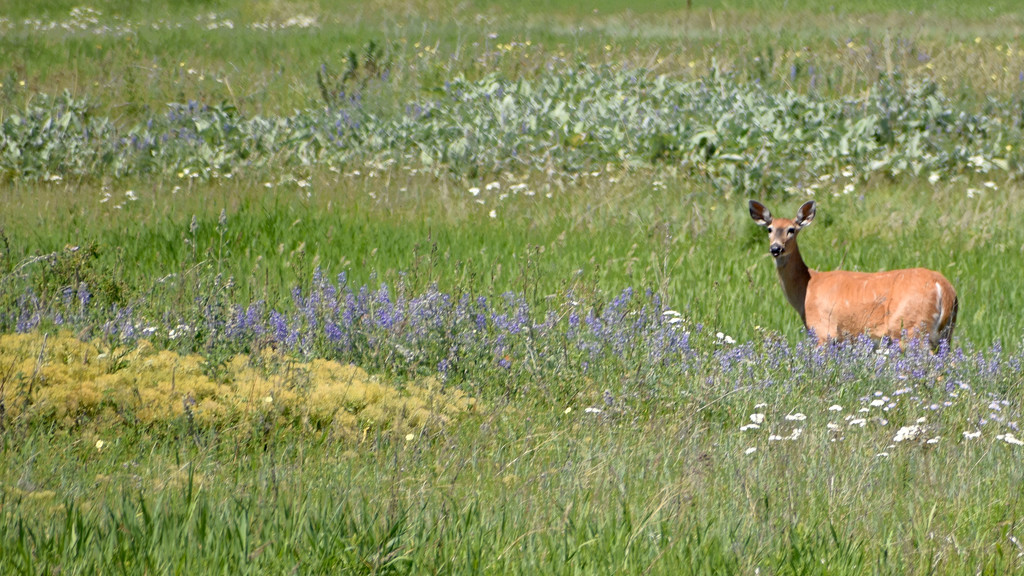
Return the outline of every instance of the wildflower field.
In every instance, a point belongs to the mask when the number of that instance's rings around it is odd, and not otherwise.
[[[1024,574],[1024,224],[1024,11],[1016,0],[872,0],[852,6],[796,0],[595,3],[427,0],[337,3],[223,0],[157,3],[0,2],[0,573],[459,574]],[[920,266],[939,271],[956,286],[961,306],[954,338],[937,349],[866,340],[816,347],[780,289],[764,232],[747,215],[749,197],[790,218],[807,198],[819,203],[815,224],[801,234],[802,254],[814,268],[874,271]]]

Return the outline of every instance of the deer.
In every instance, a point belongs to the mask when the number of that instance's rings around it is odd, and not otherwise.
[[[937,351],[942,341],[950,343],[959,307],[957,295],[952,285],[941,273],[923,268],[904,269],[873,273],[837,270],[833,271],[819,271],[808,268],[801,255],[797,242],[798,233],[814,220],[817,204],[813,201],[804,202],[793,219],[773,218],[769,210],[758,201],[749,200],[749,214],[756,224],[768,230],[771,252],[786,299],[799,314],[806,330],[813,333],[820,346],[830,341],[848,341],[866,335],[877,343],[885,338],[903,343],[903,337],[928,341],[933,351]]]

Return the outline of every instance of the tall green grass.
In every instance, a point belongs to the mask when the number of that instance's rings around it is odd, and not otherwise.
[[[530,76],[542,73],[551,59],[648,67],[656,72],[699,77],[715,65],[763,83],[790,83],[807,90],[812,66],[820,77],[814,89],[856,96],[877,79],[879,70],[933,74],[947,92],[968,97],[979,92],[1015,93],[1024,64],[1019,39],[1024,19],[1013,0],[970,5],[954,2],[895,3],[883,0],[855,6],[834,6],[810,2],[738,2],[724,6],[698,1],[689,10],[682,4],[661,2],[636,5],[610,0],[581,11],[562,2],[511,3],[502,1],[471,3],[426,0],[372,8],[361,2],[295,5],[276,2],[245,3],[228,1],[207,3],[102,3],[83,13],[77,2],[6,3],[0,10],[5,33],[0,38],[0,55],[9,63],[0,79],[0,110],[21,106],[36,92],[91,95],[105,113],[134,121],[145,111],[162,111],[168,102],[230,103],[250,114],[286,113],[320,100],[314,78],[321,63],[340,72],[373,41],[391,60],[393,85],[400,95],[433,90],[458,73],[473,78],[491,72]],[[312,24],[287,23],[298,16],[310,17]],[[795,65],[804,75],[790,77]]]
[[[742,390],[723,396],[695,391],[655,417],[583,413],[585,403],[533,407],[526,414],[500,404],[439,434],[408,439],[371,434],[358,449],[278,430],[248,438],[240,431],[177,444],[153,443],[142,434],[110,438],[102,449],[62,434],[33,433],[21,447],[4,440],[10,464],[3,472],[0,572],[9,573],[87,572],[114,569],[130,572],[209,572],[260,573],[296,570],[308,573],[697,573],[858,574],[868,571],[884,573],[1011,573],[1020,569],[1019,448],[991,438],[964,440],[956,423],[983,406],[968,403],[927,419],[929,444],[924,438],[898,443],[879,425],[849,426],[826,406],[839,401],[849,413],[857,408],[855,397],[872,389],[822,392],[812,384],[797,390]],[[762,430],[739,430],[757,412],[768,414]],[[796,427],[804,431],[797,440],[766,441],[769,431],[788,437]],[[922,413],[890,413],[911,423]],[[785,414],[806,413],[806,421],[786,421]],[[842,423],[843,432],[828,431],[828,421]]]
[[[476,293],[523,292],[539,303],[574,286],[590,286],[612,295],[627,286],[659,292],[666,304],[715,329],[744,340],[758,336],[757,327],[777,329],[797,340],[802,328],[779,287],[763,233],[748,219],[744,198],[719,198],[663,176],[642,175],[611,182],[605,174],[552,194],[498,199],[492,194],[484,206],[459,183],[424,177],[387,182],[380,178],[315,180],[311,197],[294,185],[267,189],[258,182],[210,184],[172,194],[164,183],[133,185],[136,201],[127,200],[122,191],[106,203],[100,193],[22,183],[0,192],[6,211],[3,226],[9,245],[6,259],[11,268],[40,254],[61,253],[67,245],[97,248],[91,267],[97,276],[117,278],[140,296],[154,290],[165,295],[190,284],[199,272],[212,271],[234,279],[239,303],[264,298],[272,307],[290,299],[290,288],[308,280],[317,266],[330,276],[345,271],[354,285],[384,281],[394,284],[400,272],[413,292],[434,284],[447,291],[457,288]],[[957,288],[961,304],[957,337],[983,346],[997,339],[1013,349],[1022,342],[1024,296],[1016,274],[1024,264],[1024,234],[1016,224],[1021,216],[1011,182],[996,190],[983,188],[971,199],[960,185],[871,186],[853,194],[819,198],[819,220],[801,236],[802,251],[813,268],[873,271],[922,266],[941,271]],[[790,215],[798,202],[770,200],[773,213]],[[48,264],[39,260],[20,269],[26,273],[44,273]],[[227,220],[223,229],[218,225],[222,210]]]

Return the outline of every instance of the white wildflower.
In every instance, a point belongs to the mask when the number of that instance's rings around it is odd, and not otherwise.
[[[1009,433],[998,435],[997,434],[996,438],[1002,440],[1006,443],[1019,446],[1024,445],[1024,441],[1021,440],[1015,437],[1013,433]]]
[[[976,172],[985,173],[991,169],[992,165],[985,157],[979,154],[968,158],[968,165],[974,168]]]
[[[901,427],[894,438],[894,442],[898,443],[904,441],[913,440],[919,437],[922,432],[922,428],[917,425],[907,426]]]

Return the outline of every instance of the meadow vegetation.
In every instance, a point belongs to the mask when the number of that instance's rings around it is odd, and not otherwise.
[[[418,0],[414,2],[108,2],[98,6],[52,0],[0,5],[0,369],[0,573],[618,573],[713,574],[1011,573],[1024,570],[1022,405],[1024,228],[1021,221],[1024,13],[1012,0],[869,2],[844,7],[804,1],[597,3]],[[941,271],[959,291],[960,315],[954,338],[934,353],[913,342],[814,346],[781,292],[764,235],[747,216],[746,198],[766,200],[784,216],[809,197],[819,201],[816,223],[801,235],[802,253],[814,268],[870,271],[921,266]]]

